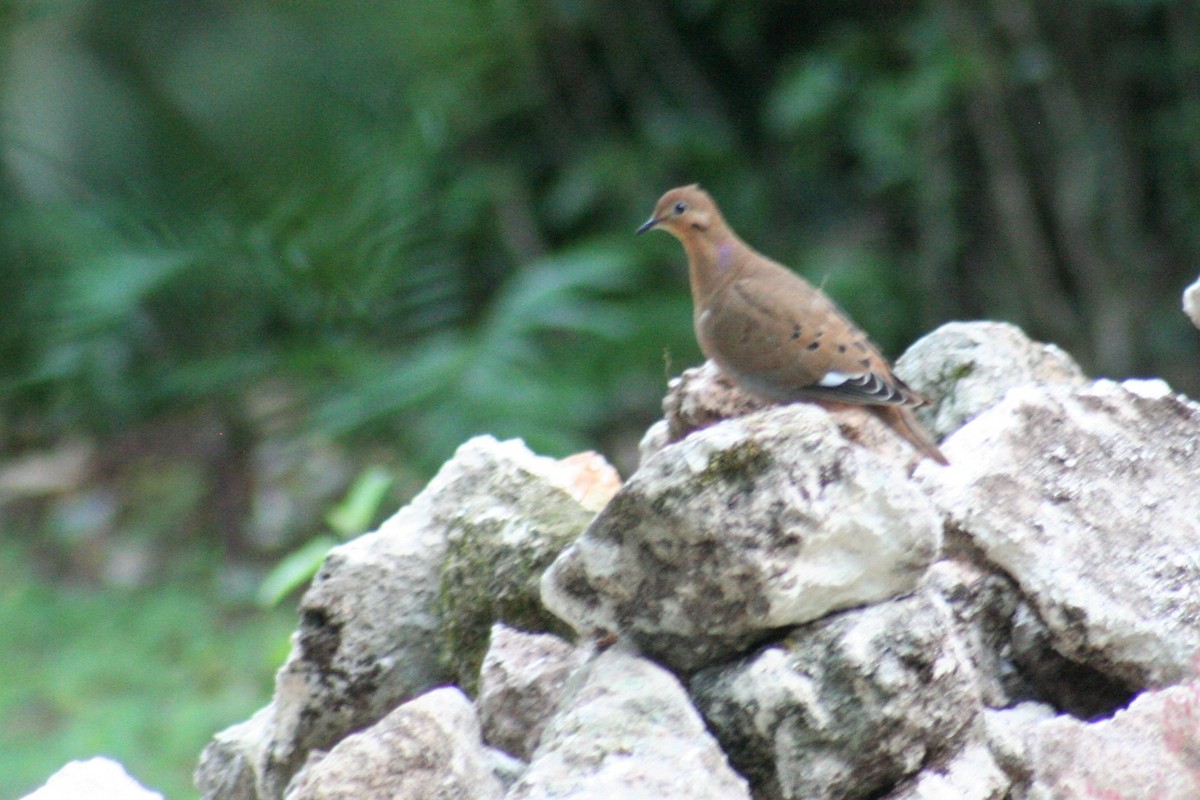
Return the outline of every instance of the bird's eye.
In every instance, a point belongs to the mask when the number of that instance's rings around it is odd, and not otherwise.
[[[686,203],[681,201],[677,203],[674,207],[674,213],[677,215],[681,215],[686,211],[688,207]]]

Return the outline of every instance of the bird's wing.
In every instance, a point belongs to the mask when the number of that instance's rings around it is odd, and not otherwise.
[[[704,352],[748,390],[775,400],[824,399],[871,405],[921,405],[925,400],[896,377],[876,347],[829,298],[795,274],[781,267],[776,270],[759,270],[735,279],[710,302],[697,321],[697,334]]]

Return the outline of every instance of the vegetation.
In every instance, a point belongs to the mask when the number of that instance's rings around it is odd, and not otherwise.
[[[155,625],[113,597],[69,586],[112,584],[112,551],[141,554],[133,585],[178,587],[171,562],[198,551],[213,573],[187,582],[220,604],[229,570],[259,570],[322,530],[321,516],[362,470],[381,464],[397,479],[384,516],[473,433],[520,437],[551,456],[596,447],[627,468],[632,444],[657,413],[667,376],[698,362],[679,247],[665,238],[631,236],[663,190],[684,182],[703,182],[747,240],[826,286],[892,355],[943,320],[1006,318],[1075,354],[1094,375],[1161,375],[1181,391],[1200,393],[1197,335],[1177,309],[1200,258],[1200,3],[1157,0],[846,2],[455,0],[173,3],[150,0],[9,0],[0,18],[0,541],[28,540],[19,568],[0,594],[6,612],[27,621],[80,605],[107,619],[119,614],[135,642]],[[75,649],[110,632],[79,624],[30,630]],[[59,739],[83,711],[44,717],[32,727]],[[262,704],[266,690],[227,720],[195,720],[206,734]],[[164,601],[187,610],[196,599],[170,589]]]
[[[285,610],[248,615],[245,607],[202,583],[182,577],[134,592],[126,589],[53,586],[21,573],[28,556],[7,545],[0,552],[0,576],[5,584],[0,596],[0,670],[5,677],[0,690],[0,797],[24,797],[68,761],[103,755],[120,760],[138,780],[171,798],[195,797],[190,778],[200,752],[214,732],[246,717],[270,698],[273,674],[286,654],[295,615]]]

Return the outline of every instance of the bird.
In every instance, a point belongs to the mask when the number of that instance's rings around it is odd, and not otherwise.
[[[687,255],[695,334],[702,352],[744,390],[773,402],[786,403],[801,401],[856,404],[870,407],[885,423],[927,457],[943,465],[949,464],[933,437],[918,423],[911,409],[929,402],[897,376],[879,350],[828,296],[793,271],[754,250],[730,228],[713,198],[696,184],[669,189],[659,200],[650,218],[635,231],[639,235],[651,230],[665,230],[680,241]]]

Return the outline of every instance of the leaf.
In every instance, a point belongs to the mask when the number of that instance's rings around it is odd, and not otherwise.
[[[256,601],[261,607],[268,608],[275,606],[294,591],[307,582],[314,576],[324,561],[328,553],[337,542],[332,536],[321,536],[310,541],[297,550],[284,557],[263,579],[256,596]]]
[[[328,525],[343,538],[349,538],[365,532],[372,522],[394,481],[393,475],[380,466],[369,466],[361,473],[348,490],[345,498],[327,513],[325,519]]]

